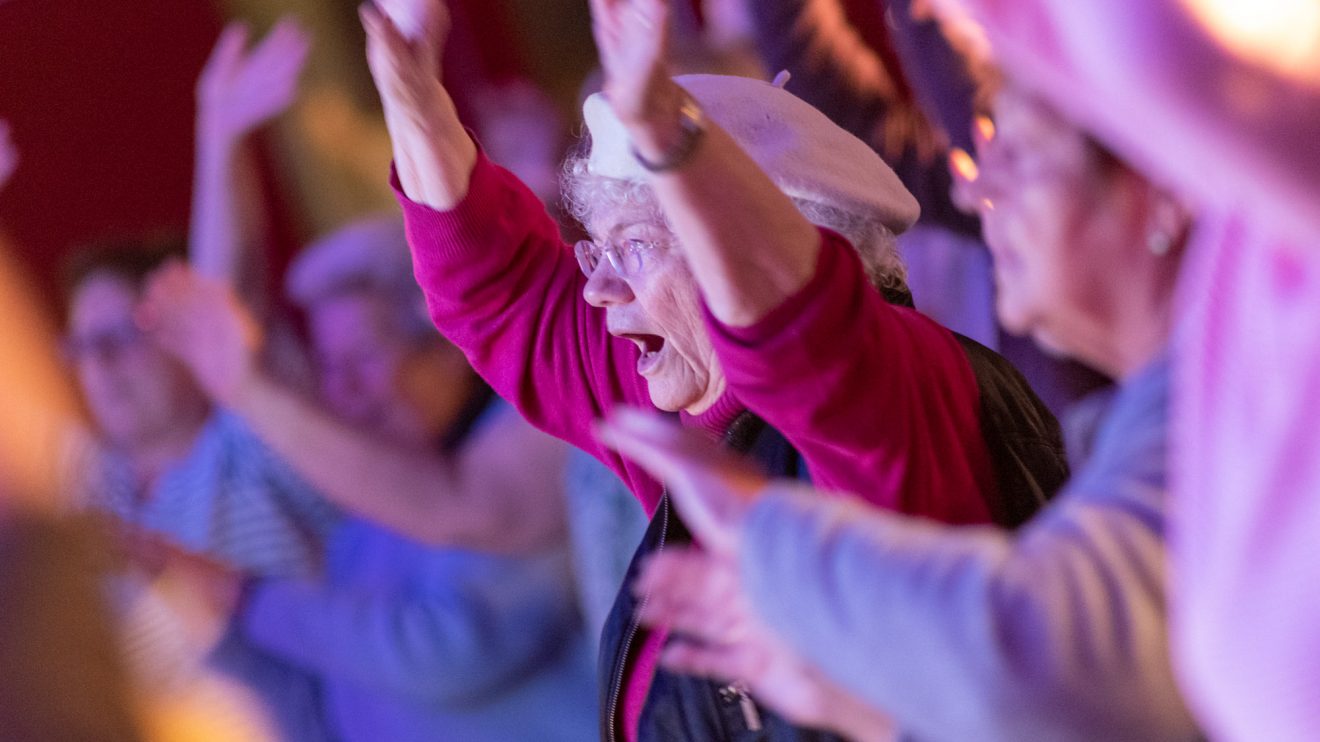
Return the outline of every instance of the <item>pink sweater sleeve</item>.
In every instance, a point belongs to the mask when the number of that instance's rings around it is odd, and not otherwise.
[[[614,339],[607,333],[604,312],[587,304],[581,295],[585,281],[568,246],[562,241],[557,226],[536,197],[512,174],[480,155],[466,196],[454,209],[441,212],[411,201],[402,191],[396,177],[390,178],[403,213],[416,276],[423,290],[431,318],[444,336],[461,348],[480,375],[534,425],[598,457],[629,483],[648,510],[654,507],[660,489],[654,481],[597,444],[590,434],[590,422],[616,404],[650,405],[644,381],[635,372],[638,350],[630,343]]]
[[[867,282],[860,260],[845,239],[825,230],[816,274],[808,285],[752,328],[726,327],[707,312],[707,321],[731,391],[747,406],[783,434],[805,459],[816,487],[857,493],[875,506],[953,523],[980,523],[989,521],[988,499],[995,496],[992,472],[979,421],[979,392],[971,367],[953,334],[916,311],[890,305]]]

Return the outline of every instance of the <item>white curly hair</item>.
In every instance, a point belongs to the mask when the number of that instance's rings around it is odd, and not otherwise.
[[[565,161],[561,173],[561,192],[565,210],[588,230],[602,214],[624,208],[645,214],[656,224],[670,226],[652,190],[644,181],[624,180],[599,175],[589,171],[590,135],[584,134],[579,144]],[[898,252],[896,236],[875,217],[853,213],[829,204],[795,197],[791,197],[799,212],[813,224],[833,230],[848,240],[858,252],[870,281],[875,288],[885,294],[908,294],[906,268]]]

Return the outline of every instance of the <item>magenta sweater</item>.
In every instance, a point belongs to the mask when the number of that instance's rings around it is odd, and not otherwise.
[[[706,320],[728,380],[726,394],[701,416],[682,415],[684,423],[719,436],[739,413],[750,409],[786,437],[804,459],[818,487],[856,493],[875,506],[952,523],[989,522],[988,500],[995,496],[992,471],[980,429],[978,387],[962,349],[950,332],[915,311],[890,305],[867,283],[860,261],[846,241],[824,229],[816,276],[799,293],[751,328],[727,328],[707,313]],[[473,367],[534,425],[594,455],[617,473],[652,514],[663,491],[658,481],[593,440],[589,424],[617,404],[651,407],[645,381],[635,372],[639,351],[633,343],[608,335],[604,310],[590,306],[581,296],[585,280],[570,249],[535,195],[482,154],[473,172],[468,195],[452,210],[440,212],[409,200],[392,180],[403,210],[416,273],[436,327],[465,352]],[[649,649],[631,672],[624,712],[631,737],[654,663],[656,642],[648,642]]]

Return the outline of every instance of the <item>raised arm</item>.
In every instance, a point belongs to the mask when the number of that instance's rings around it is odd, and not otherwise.
[[[620,460],[596,446],[589,433],[589,421],[620,401],[640,403],[648,399],[646,385],[635,370],[639,352],[632,343],[608,336],[604,311],[590,306],[581,297],[586,280],[556,224],[535,195],[507,171],[485,159],[458,120],[451,102],[435,76],[439,34],[406,37],[399,29],[442,27],[439,21],[418,20],[442,16],[439,0],[379,0],[376,6],[364,6],[361,17],[368,36],[368,60],[385,109],[395,151],[396,191],[404,216],[415,273],[436,327],[464,352],[471,364],[501,396],[513,404],[532,424],[597,456],[633,485]],[[657,503],[660,488],[649,482],[642,497],[648,507]]]
[[[715,318],[734,326],[752,325],[805,285],[813,274],[820,243],[819,233],[759,167],[721,127],[708,122],[706,132],[684,165],[655,175],[651,182],[668,219],[685,247],[692,271]],[[666,0],[592,0],[596,40],[606,74],[605,92],[617,116],[623,122],[638,153],[651,162],[665,162],[684,138],[680,113],[687,95],[671,78],[666,60],[670,6]]]
[[[360,6],[361,19],[367,35],[367,60],[377,85],[394,151],[395,165],[404,194],[417,203],[438,210],[450,210],[466,196],[478,150],[460,121],[451,97],[440,82],[440,55],[449,27],[448,11],[441,0],[376,0]]]
[[[159,342],[188,365],[204,389],[220,404],[238,414],[265,444],[332,502],[363,517],[386,525],[418,541],[506,552],[528,552],[561,543],[565,532],[563,502],[558,484],[565,448],[562,444],[535,430],[511,413],[502,414],[476,433],[473,441],[455,456],[387,441],[339,421],[306,398],[262,372],[255,360],[260,338],[254,322],[224,285],[195,275],[179,264],[160,272],[148,290],[146,319],[154,325]]]
[[[223,31],[198,81],[195,166],[189,251],[192,264],[202,275],[228,282],[242,290],[250,301],[258,298],[262,275],[259,269],[262,257],[252,244],[258,240],[260,204],[254,201],[256,191],[243,145],[249,133],[287,109],[292,102],[309,47],[309,38],[293,19],[285,17],[250,51],[245,50],[249,32],[240,24],[231,24]]]

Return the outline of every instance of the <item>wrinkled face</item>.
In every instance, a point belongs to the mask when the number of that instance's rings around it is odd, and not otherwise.
[[[584,288],[584,298],[594,306],[605,308],[609,334],[634,342],[640,352],[636,371],[646,379],[651,400],[660,410],[702,412],[714,403],[723,391],[724,379],[702,317],[699,290],[685,260],[674,245],[674,237],[665,225],[656,223],[641,210],[618,209],[604,214],[592,225],[592,233],[598,245],[608,240],[620,243],[630,240],[659,243],[655,249],[643,251],[639,269],[625,277],[607,260],[601,259]]]
[[[95,422],[107,439],[118,446],[131,447],[174,434],[178,426],[193,424],[195,411],[206,407],[205,401],[184,367],[162,351],[138,329],[134,321],[134,311],[139,297],[133,287],[123,279],[105,273],[92,275],[79,286],[72,298],[66,343],[83,395]]]
[[[1106,282],[1122,275],[1111,266],[1116,240],[1141,238],[1121,233],[1129,219],[1114,210],[1124,208],[1095,152],[1083,136],[1034,98],[1008,87],[997,95],[995,103],[995,136],[979,148],[980,176],[976,188],[985,237],[993,256],[997,291],[997,307],[1001,322],[1011,333],[1030,334],[1047,347],[1067,352],[1071,343],[1068,336],[1083,326]]]
[[[317,359],[322,400],[332,411],[347,421],[373,429],[399,432],[399,428],[408,426],[409,411],[401,393],[401,382],[414,351],[414,346],[400,329],[393,309],[385,298],[363,291],[354,291],[329,296],[311,307],[308,317],[312,342]]]

